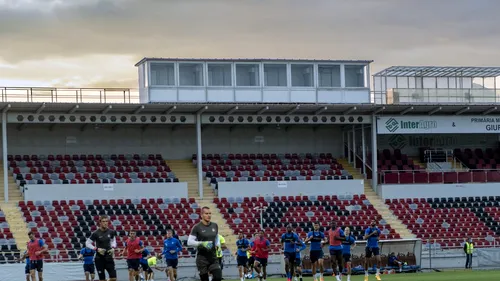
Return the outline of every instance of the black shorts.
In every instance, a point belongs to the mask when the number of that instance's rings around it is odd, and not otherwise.
[[[255,258],[256,257],[252,256],[248,258],[248,264],[251,268],[252,267],[254,266]]]
[[[298,267],[301,266],[301,258],[300,257],[296,257],[294,263],[294,265]]]
[[[140,266],[140,259],[127,259],[127,266],[129,270],[131,270],[138,271]]]
[[[224,267],[223,258],[222,257],[218,257],[218,261],[221,269],[222,271]]]
[[[165,260],[168,268],[169,267],[170,267],[174,269],[177,269],[178,263],[178,259],[167,259]]]
[[[30,260],[30,270],[36,270],[38,272],[43,272],[43,260]]]
[[[343,254],[343,259],[345,263],[350,262],[351,260],[351,254]]]
[[[284,252],[284,259],[288,261],[293,263],[295,261],[296,257],[296,253],[294,252]]]
[[[95,265],[93,264],[84,264],[83,266],[84,272],[89,272],[91,274],[95,274]]]
[[[268,259],[266,258],[260,258],[256,257],[255,260],[257,262],[262,266],[265,267],[267,267],[268,261]]]
[[[145,263],[141,263],[141,266],[144,272],[150,273],[154,271],[150,268],[150,267],[147,262]]]
[[[341,260],[342,258],[342,251],[341,249],[339,250],[330,249],[329,251],[330,253],[330,257],[333,258],[338,259],[336,260]]]
[[[237,258],[237,264],[238,268],[240,266],[245,266],[245,267],[249,264],[249,260],[247,256],[242,256],[238,255]]]
[[[311,263],[314,263],[321,259],[323,259],[324,255],[324,254],[323,250],[311,250],[310,253],[310,257]]]
[[[107,255],[103,256],[98,254],[96,254],[95,259],[95,267],[97,271],[99,279],[100,280],[106,280],[106,272],[108,273],[108,277],[111,279],[112,278],[116,278],[117,274],[116,273],[115,263],[112,255]]]
[[[220,265],[218,259],[215,254],[211,255],[200,255],[198,254],[196,258],[196,265],[200,275],[203,275],[208,274],[217,270],[221,270]]]
[[[25,267],[25,273],[26,275],[30,274],[30,268],[31,270],[30,265],[31,267],[30,263],[27,263]]]
[[[366,247],[365,250],[365,257],[367,258],[371,258],[373,256],[378,256],[380,255],[380,251],[379,247]]]

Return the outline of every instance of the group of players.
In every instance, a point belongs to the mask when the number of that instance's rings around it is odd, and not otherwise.
[[[286,231],[281,237],[285,262],[285,269],[288,281],[294,277],[302,281],[301,258],[301,252],[306,248],[306,244],[310,243],[310,256],[314,281],[323,281],[324,275],[323,256],[324,258],[323,246],[329,243],[329,252],[333,271],[337,281],[341,280],[345,262],[347,269],[347,280],[350,281],[351,271],[351,248],[355,246],[355,239],[347,226],[343,231],[336,222],[332,222],[327,232],[321,232],[319,223],[314,223],[314,230],[308,233],[304,241],[295,233],[291,225],[287,226]],[[164,243],[163,253],[151,254],[136,235],[135,231],[131,230],[122,253],[127,259],[127,264],[129,271],[129,280],[153,280],[154,276],[153,269],[166,272],[169,281],[175,281],[177,277],[178,253],[182,251],[182,246],[179,240],[173,237],[173,231],[168,229]],[[117,244],[116,240],[117,232],[108,228],[109,220],[107,216],[101,216],[99,223],[99,227],[86,241],[85,248],[81,250],[79,257],[84,261],[84,270],[87,281],[94,281],[96,269],[100,281],[116,281],[116,271],[114,259],[114,255]],[[204,206],[201,210],[201,221],[193,227],[187,241],[187,246],[197,248],[196,265],[201,281],[222,281],[222,270],[216,250],[222,248],[217,224],[211,221],[211,210]],[[249,264],[257,273],[260,281],[266,281],[270,242],[261,229],[251,242],[240,232],[236,245],[238,249],[236,253],[238,267],[241,281],[245,279]],[[36,281],[36,272],[38,272],[38,280],[43,281],[43,256],[48,250],[42,239],[37,239],[30,231],[29,236],[28,249],[20,259],[27,259],[26,274],[26,280]],[[377,263],[376,279],[380,280],[380,264],[379,237],[381,233],[376,225],[376,221],[372,221],[371,225],[365,231],[364,239],[368,241],[365,251],[365,281],[368,281],[368,264],[373,255]],[[158,267],[159,259],[164,259],[167,267],[163,268]]]

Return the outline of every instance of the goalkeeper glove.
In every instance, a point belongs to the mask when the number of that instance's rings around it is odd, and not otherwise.
[[[208,249],[212,249],[213,247],[213,242],[207,241],[209,242],[202,242],[200,245],[205,248]]]

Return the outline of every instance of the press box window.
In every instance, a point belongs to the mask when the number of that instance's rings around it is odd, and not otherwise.
[[[345,65],[345,87],[365,87],[365,79],[364,70],[365,66],[361,65]]]
[[[341,87],[340,65],[319,65],[318,68],[319,87]]]
[[[260,86],[260,80],[259,69],[260,69],[258,64],[237,64],[236,67],[236,85],[239,86]]]
[[[180,86],[203,86],[204,84],[203,73],[203,65],[199,63],[181,63],[179,66],[179,76]]]
[[[209,81],[208,85],[211,86],[232,86],[231,64],[209,64],[208,67],[208,81]]]
[[[314,85],[314,80],[313,65],[291,65],[292,85],[294,87],[313,87]]]
[[[152,63],[150,66],[150,73],[151,85],[154,86],[175,86],[175,77],[174,64],[164,63]]]
[[[264,67],[265,82],[265,86],[276,87],[286,87],[287,85],[287,69],[286,64],[265,64]]]

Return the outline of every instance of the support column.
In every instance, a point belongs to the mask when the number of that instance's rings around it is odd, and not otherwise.
[[[348,163],[352,163],[351,150],[352,149],[351,144],[351,135],[349,130],[346,131],[347,137],[347,142],[348,158]]]
[[[352,132],[352,139],[353,159],[353,165],[357,170],[357,164],[356,166],[357,161],[356,144],[356,140],[355,125],[353,125]]]
[[[346,147],[346,140],[345,131],[342,130],[341,133],[342,131],[342,153],[343,157],[341,158],[345,158],[346,157],[345,153]]]
[[[2,114],[2,142],[3,162],[4,188],[4,192],[5,202],[8,202],[9,195],[8,184],[8,164],[7,157],[8,153],[7,148],[7,113],[4,111]]]
[[[377,123],[376,116],[372,114],[372,146],[371,150],[372,154],[372,187],[375,192],[377,191],[378,179],[378,173],[377,160],[378,162],[377,155]]]
[[[197,147],[197,161],[198,181],[199,195],[202,200],[203,197],[203,181],[202,160],[202,152],[201,121],[201,115],[199,112],[196,116],[196,127]]]
[[[361,137],[362,145],[361,143],[362,149],[362,163],[363,161],[362,169],[362,173],[366,179],[367,172],[366,174],[366,155],[365,138],[365,131],[364,124],[361,124]]]

